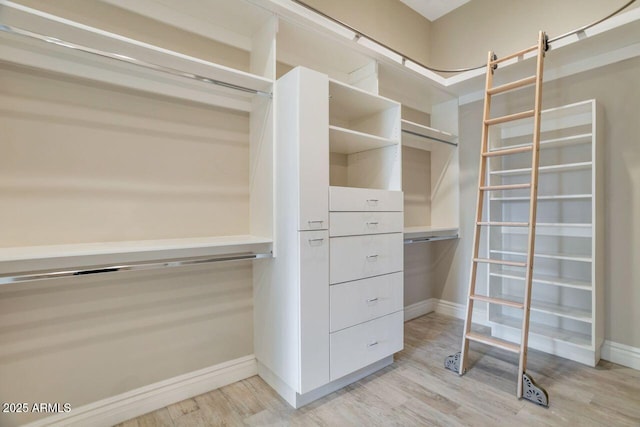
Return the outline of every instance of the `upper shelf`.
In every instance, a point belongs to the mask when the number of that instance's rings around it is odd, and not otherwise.
[[[452,239],[458,238],[459,229],[458,227],[436,226],[416,226],[412,227],[404,227],[404,238],[406,243],[425,241]]]
[[[334,153],[349,154],[385,147],[397,144],[394,140],[356,131],[335,126],[329,126],[330,142],[330,151]]]
[[[452,146],[458,146],[457,139],[455,135],[426,126],[417,123],[402,119],[401,121],[402,135],[402,144],[413,148],[431,151],[437,146],[443,144],[443,143]]]
[[[399,115],[400,104],[392,100],[379,96],[375,95],[363,90],[343,83],[333,79],[329,79],[329,102],[330,116],[339,118],[342,121],[352,121],[364,118],[390,110],[397,110]]]
[[[251,111],[252,99],[257,91],[269,95],[272,89],[273,81],[267,78],[172,51],[54,16],[46,13],[9,2],[0,0],[0,22],[4,25],[28,31],[22,35],[4,32],[0,34],[0,60],[10,63],[147,92],[243,111]],[[228,86],[242,87],[248,90],[232,89]],[[212,84],[221,81],[223,85]]]
[[[262,4],[289,20],[295,20],[301,26],[326,35],[327,43],[334,43],[339,40],[354,51],[380,62],[380,74],[393,75],[393,80],[403,87],[389,87],[385,94],[408,105],[413,105],[403,98],[419,103],[419,97],[428,98],[432,103],[436,103],[446,97],[461,97],[461,104],[482,99],[484,95],[484,68],[447,77],[439,75],[409,60],[405,60],[399,55],[364,37],[356,37],[356,33],[291,1],[285,0],[262,0]],[[637,36],[640,32],[640,7],[615,16],[591,28],[553,43],[545,61],[545,80],[549,81],[640,55],[640,44]],[[501,64],[495,79],[496,85],[526,76],[525,67],[533,63],[534,52],[521,58],[515,58]],[[335,58],[330,64],[324,64],[325,68],[343,69],[339,58]],[[406,83],[417,78],[413,85]]]
[[[268,254],[272,249],[272,240],[265,238],[248,235],[235,235],[231,236],[209,237],[132,241],[69,244],[40,246],[0,248],[0,274],[4,275],[24,271],[83,267],[113,263],[125,263],[175,259],[189,257],[222,255],[223,254],[251,253]]]

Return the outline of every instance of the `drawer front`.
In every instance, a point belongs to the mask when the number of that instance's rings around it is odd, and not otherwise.
[[[403,212],[332,212],[330,215],[330,236],[334,237],[339,236],[343,236],[373,234],[403,232]]]
[[[399,311],[403,309],[403,272],[389,274],[336,285],[330,287],[330,318],[331,332],[337,331]]]
[[[388,211],[403,212],[403,193],[400,191],[396,191],[369,189],[347,187],[329,187],[329,207],[330,211]]]
[[[403,324],[404,312],[400,311],[389,315],[336,332],[330,335],[330,377],[332,381],[340,378],[403,349]]]
[[[333,284],[361,279],[384,274],[403,271],[403,233],[385,234],[330,238],[330,283]]]

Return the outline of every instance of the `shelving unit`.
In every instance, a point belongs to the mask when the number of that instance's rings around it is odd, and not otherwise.
[[[324,74],[298,66],[277,80],[276,108],[279,121],[277,126],[275,188],[277,253],[273,262],[254,265],[255,276],[260,278],[255,288],[255,349],[259,375],[294,407],[299,407],[355,381],[393,362],[393,354],[403,348],[403,252],[402,248],[403,210],[401,184],[400,104],[330,79]]]
[[[27,271],[80,268],[115,263],[124,264],[191,257],[246,253],[270,254],[273,248],[272,153],[274,128],[271,96],[275,75],[275,43],[276,21],[271,13],[247,3],[243,6],[244,13],[235,20],[226,19],[225,30],[216,32],[216,48],[241,50],[248,60],[246,67],[215,63],[78,23],[4,0],[0,4],[3,28],[0,34],[0,55],[4,75],[15,87],[0,94],[4,105],[13,111],[3,117],[10,134],[2,141],[6,162],[3,167],[0,199],[3,203],[2,221],[10,231],[5,235],[0,253],[0,274],[5,276]],[[233,172],[217,165],[215,159],[226,156],[230,162],[247,163]],[[214,200],[239,213],[235,220],[212,208]],[[239,11],[236,1],[217,0],[210,6]],[[220,184],[224,178],[237,180],[237,187],[222,189]],[[39,85],[61,86],[60,90],[37,91]],[[189,156],[200,159],[186,164],[182,159]],[[198,118],[207,115],[206,125]],[[13,116],[22,114],[24,123]]]
[[[401,162],[399,121],[400,117],[400,105],[393,101],[372,94],[360,89],[346,85],[330,78],[329,83],[329,140],[330,162],[330,185],[336,187],[346,187],[397,190],[401,190],[401,179],[400,172]]]
[[[536,243],[531,314],[530,346],[534,348],[595,366],[600,358],[600,350],[603,340],[603,329],[602,210],[602,181],[600,166],[602,160],[598,143],[602,129],[599,119],[603,116],[595,100],[591,100],[543,111],[541,126],[542,138]],[[527,229],[523,227],[503,226],[491,226],[489,230],[494,247],[485,248],[491,257],[511,261],[523,261],[527,237]],[[522,268],[490,265],[487,269],[488,294],[493,297],[521,302],[525,276]],[[504,185],[526,182],[531,170],[521,167],[529,153],[491,158],[489,177],[491,185]],[[494,220],[517,222],[526,218],[529,202],[526,196],[517,194],[517,189],[489,198],[489,212]],[[520,313],[512,308],[489,304],[488,319],[492,327],[492,334],[498,338],[519,342]],[[524,120],[500,127],[491,136],[491,149],[524,145],[530,136],[531,123]]]

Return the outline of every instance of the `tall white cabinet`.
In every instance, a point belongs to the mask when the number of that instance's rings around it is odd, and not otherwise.
[[[542,111],[541,140],[535,258],[532,293],[529,345],[534,348],[594,366],[598,363],[604,335],[603,310],[603,215],[600,139],[602,113],[595,99]],[[492,246],[486,248],[491,257],[518,261],[524,258],[527,235],[527,228],[502,226],[490,229]],[[521,302],[524,285],[524,270],[503,266],[492,266],[488,271],[489,295]],[[526,221],[529,206],[528,195],[517,190],[493,195],[489,200],[489,210],[493,219],[510,222]],[[489,178],[492,184],[515,184],[528,181],[531,170],[526,155],[495,157],[492,161]],[[520,339],[521,311],[508,307],[489,304],[488,316],[494,336],[516,342]],[[530,142],[532,126],[523,120],[496,128],[491,138],[492,148],[511,147]]]
[[[277,136],[275,150],[275,259],[255,265],[254,276],[255,350],[260,375],[294,407],[299,407],[393,362],[393,354],[403,348],[403,201],[401,183],[400,104],[335,81],[318,72],[299,66],[280,78],[276,85]]]

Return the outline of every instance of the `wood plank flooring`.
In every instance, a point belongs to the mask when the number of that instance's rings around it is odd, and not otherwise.
[[[397,354],[394,364],[362,380],[298,410],[294,410],[257,376],[164,408],[118,425],[118,427],[193,426],[494,426],[640,426],[640,372],[603,361],[594,369],[564,359],[533,351],[529,355],[528,371],[550,394],[550,408],[544,408],[515,397],[518,356],[478,344],[472,344],[470,353],[471,369],[463,378],[443,368],[444,357],[459,350],[463,326],[460,320],[433,313],[405,323],[405,349]]]

